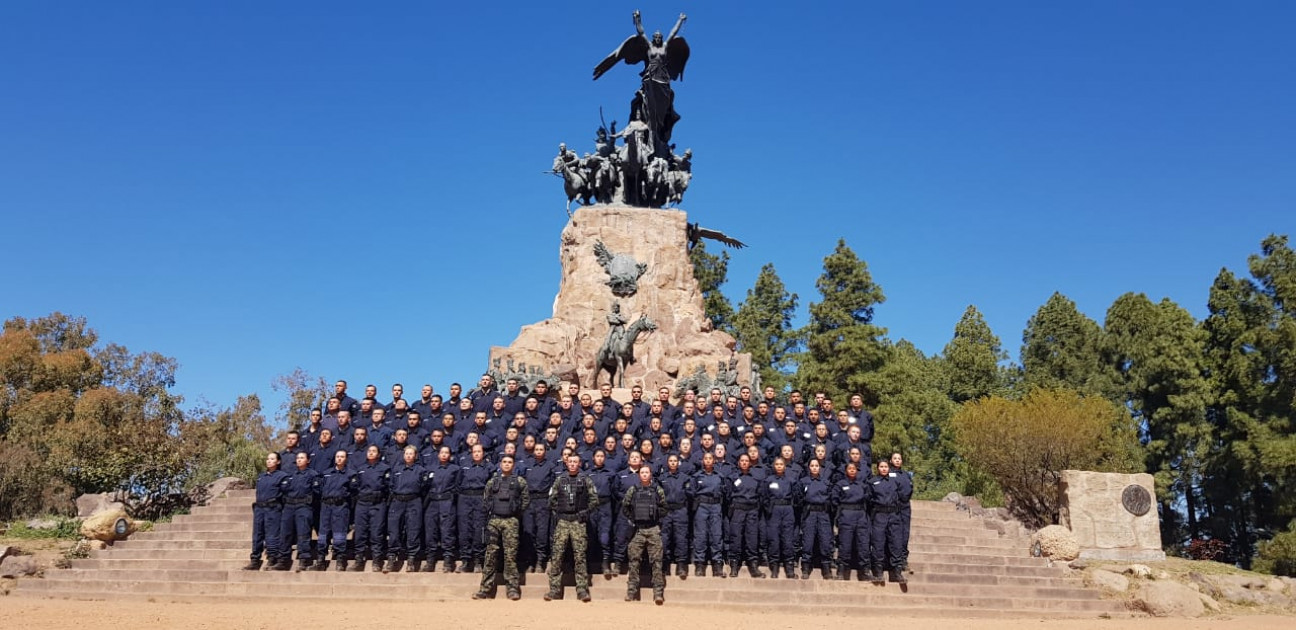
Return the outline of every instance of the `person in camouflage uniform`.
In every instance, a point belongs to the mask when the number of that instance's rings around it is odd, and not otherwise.
[[[581,458],[573,453],[565,459],[566,474],[556,479],[549,491],[549,504],[556,522],[553,531],[550,563],[548,568],[549,592],[543,597],[547,601],[563,598],[563,557],[570,542],[578,598],[583,602],[591,602],[587,551],[588,547],[587,528],[591,503],[597,501],[598,493],[591,478],[581,472]]]
[[[496,554],[502,551],[504,580],[506,584],[508,598],[515,601],[520,599],[520,580],[517,563],[519,532],[519,516],[529,505],[529,496],[525,480],[514,474],[515,461],[513,455],[504,455],[499,462],[499,472],[488,481],[483,494],[485,510],[489,516],[485,532],[486,545],[481,584],[473,599],[493,599],[496,574]]]
[[[660,523],[667,510],[665,491],[653,481],[650,466],[642,466],[638,472],[640,484],[629,489],[622,501],[622,513],[633,523],[634,531],[628,546],[629,570],[626,601],[639,600],[640,563],[643,553],[648,552],[653,584],[654,602],[658,605],[664,604],[663,544],[661,536]]]

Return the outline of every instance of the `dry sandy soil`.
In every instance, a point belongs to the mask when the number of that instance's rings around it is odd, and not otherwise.
[[[421,628],[433,624],[455,628],[599,628],[620,620],[619,627],[631,627],[640,619],[649,621],[648,627],[704,627],[742,629],[800,628],[861,623],[860,619],[842,620],[813,616],[719,613],[693,607],[652,606],[607,601],[582,604],[571,599],[557,602],[499,600],[450,604],[382,604],[381,610],[364,609],[339,602],[335,605],[322,603],[292,604],[290,616],[285,604],[259,601],[200,604],[142,602],[90,602],[0,597],[0,628],[55,630],[92,627],[140,630],[182,628],[186,630],[246,628],[284,629],[286,623],[295,628],[382,628]],[[887,625],[906,630],[1013,630],[1045,628],[1119,630],[1202,630],[1206,629],[1289,630],[1296,626],[1296,617],[1258,616],[1235,616],[1195,620],[1171,619],[1004,620],[984,619],[889,619]]]

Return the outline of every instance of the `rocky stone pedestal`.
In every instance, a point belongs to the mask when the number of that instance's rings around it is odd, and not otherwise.
[[[1080,558],[1148,562],[1165,560],[1161,545],[1159,519],[1152,476],[1148,474],[1122,474],[1067,470],[1062,472],[1060,522],[1071,529],[1080,547]]]
[[[734,352],[735,339],[726,333],[712,330],[688,255],[687,216],[683,211],[604,205],[579,208],[561,233],[560,256],[563,276],[550,319],[524,326],[512,345],[490,348],[490,364],[525,364],[566,381],[576,377],[585,389],[609,379],[606,371],[596,378],[596,356],[609,335],[608,315],[617,301],[627,330],[643,315],[655,322],[657,329],[641,333],[634,347],[635,362],[613,381],[614,386],[642,385],[648,392],[646,400],[654,398],[651,392],[662,385],[674,387],[675,381],[703,369],[713,379],[719,372],[730,372],[735,385],[750,385],[752,377],[750,354]],[[640,263],[647,267],[629,286],[623,277],[615,282],[604,264],[609,256],[619,257],[609,266],[636,274]]]

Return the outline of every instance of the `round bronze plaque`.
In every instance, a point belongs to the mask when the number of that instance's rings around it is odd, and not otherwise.
[[[1129,485],[1123,491],[1121,497],[1122,505],[1127,511],[1136,516],[1143,516],[1151,509],[1151,497],[1147,490],[1141,486],[1137,485]]]

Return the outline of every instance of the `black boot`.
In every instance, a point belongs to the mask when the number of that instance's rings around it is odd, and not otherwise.
[[[349,568],[349,572],[362,572],[365,570],[367,562],[365,558],[361,557],[356,560],[354,565]]]
[[[612,564],[608,559],[604,559],[602,563],[602,569],[603,577],[607,580],[612,580],[615,576],[612,568]]]
[[[780,565],[776,563],[771,563],[769,566],[769,576],[774,579],[778,578],[780,567]]]
[[[712,571],[714,577],[725,578],[726,576],[724,562],[713,562],[711,567]]]
[[[885,581],[882,569],[882,565],[879,563],[873,563],[871,566],[871,580],[874,585],[884,585]]]
[[[443,573],[456,573],[456,561],[452,557],[446,556],[441,569]]]
[[[315,561],[315,562],[310,568],[311,571],[326,571],[328,567],[328,561],[322,557]]]
[[[292,562],[291,558],[280,558],[271,569],[275,571],[290,571],[292,568]]]
[[[695,575],[701,577],[705,577],[706,575],[707,566],[706,563],[700,562],[696,562],[694,565],[694,571]]]
[[[832,572],[831,563],[826,562],[821,565],[821,571],[822,579],[827,580],[832,579]]]
[[[431,573],[436,571],[436,561],[434,557],[430,557],[424,561],[421,567],[421,572]]]
[[[796,562],[787,562],[784,566],[785,574],[788,579],[795,579],[798,577],[796,571]]]
[[[800,578],[803,580],[807,580],[811,578],[812,570],[812,565],[808,562],[803,562],[801,565],[801,573]]]
[[[836,578],[839,581],[844,581],[848,580],[851,571],[844,563],[838,566]]]
[[[741,562],[735,560],[731,560],[730,563],[728,576],[737,578],[741,567]]]
[[[761,570],[757,562],[753,560],[748,562],[747,565],[749,575],[754,578],[765,578],[766,574]]]
[[[418,572],[420,567],[418,559],[413,559],[408,561],[405,567],[405,573],[413,573]]]
[[[347,561],[344,556],[340,558],[335,558],[333,562],[335,572],[345,572],[347,569]]]
[[[247,571],[257,571],[261,569],[262,565],[262,560],[258,559],[254,559],[256,560],[251,560],[241,569]]]
[[[893,567],[889,574],[889,578],[890,582],[898,584],[906,584],[907,580],[903,572],[899,567]]]
[[[385,558],[374,557],[372,561],[371,571],[378,573],[384,572],[384,568],[386,564]]]
[[[689,572],[689,568],[688,563],[682,562],[677,564],[676,576],[682,580],[686,580],[688,576]]]

